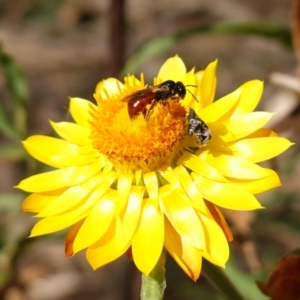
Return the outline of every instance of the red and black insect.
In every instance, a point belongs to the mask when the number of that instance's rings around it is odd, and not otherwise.
[[[180,81],[176,82],[169,80],[158,85],[141,90],[134,93],[124,98],[122,101],[128,103],[128,113],[130,118],[133,119],[141,113],[146,117],[148,117],[155,105],[160,102],[162,103],[168,100],[177,100],[184,99],[186,92],[186,86]]]
[[[187,91],[191,92],[185,88],[188,86],[196,87],[193,85],[184,85],[181,81],[175,82],[171,80],[167,80],[161,84],[138,91],[124,98],[122,101],[128,103],[128,112],[130,119],[134,119],[136,117],[141,113],[143,114],[145,118],[148,118],[155,105],[158,103],[163,103],[169,100],[177,101],[176,100],[184,99]],[[194,134],[196,135],[198,141],[202,144],[206,143],[211,137],[210,130],[203,120],[199,118],[195,111],[191,108],[187,117],[188,127],[188,133],[190,136]],[[197,100],[193,94],[191,95]]]

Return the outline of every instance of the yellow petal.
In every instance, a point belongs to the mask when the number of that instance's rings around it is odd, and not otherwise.
[[[70,98],[70,102],[69,109],[72,116],[76,123],[85,127],[90,128],[90,126],[91,114],[90,116],[91,107],[97,108],[94,104],[87,100],[75,97],[76,98]]]
[[[121,93],[120,92],[120,88],[121,90],[124,86],[120,81],[114,78],[109,78],[99,82],[96,87],[95,93],[100,96],[102,100],[106,100],[111,98],[113,95]]]
[[[186,169],[182,166],[179,166],[174,169],[174,171],[178,178],[187,195],[189,196],[191,203],[192,206],[200,212],[208,215],[208,211],[203,199],[198,189],[192,180],[192,179]]]
[[[233,92],[221,98],[210,105],[207,106],[198,112],[199,115],[206,123],[221,122],[231,118],[232,116],[236,116],[240,114],[252,112],[257,105],[260,99],[263,89],[263,83],[258,80],[254,80],[246,83],[237,89]]]
[[[140,185],[141,183],[142,174],[142,170],[140,169],[136,171],[135,174],[135,183],[136,185]]]
[[[227,177],[241,179],[259,179],[265,177],[269,175],[265,169],[260,166],[241,158],[228,155],[222,153],[214,152],[209,152],[205,151],[200,154],[200,158],[210,165],[223,175]]]
[[[192,172],[191,175],[201,194],[203,198],[204,198],[219,206],[230,209],[237,210],[252,210],[262,208],[262,207],[255,197],[250,193],[241,188],[233,183],[223,183],[212,181],[200,176],[197,174]]]
[[[39,192],[51,191],[79,184],[87,180],[96,174],[103,166],[105,162],[100,159],[94,162],[94,163],[89,165],[72,167],[43,173],[29,177],[21,181],[16,187],[25,191],[38,193]]]
[[[31,232],[30,237],[47,234],[61,230],[66,228],[76,223],[85,218],[93,205],[98,201],[101,196],[101,191],[100,193],[96,188],[89,197],[79,206],[74,208],[66,213],[55,216],[48,217],[36,223]]]
[[[122,225],[122,230],[116,235],[117,241],[120,245],[124,244],[126,249],[128,248],[131,242],[132,238],[137,226],[141,213],[141,208],[145,191],[145,188],[141,186],[133,186],[130,193],[127,204],[124,210],[121,215]]]
[[[241,92],[237,90],[227,95],[198,111],[198,113],[199,117],[203,119],[205,122],[209,124],[217,122],[222,122],[228,120],[233,113],[235,108],[236,107],[240,97],[241,93]]]
[[[159,170],[158,171],[160,175],[163,179],[164,180],[172,185],[172,187],[182,191],[183,193],[184,191],[184,190],[181,185],[179,180],[174,171],[171,167],[167,167],[169,168],[162,168]]]
[[[273,114],[265,112],[254,112],[252,113],[240,115],[223,123],[210,123],[209,126],[212,133],[212,138],[209,142],[210,146],[214,143],[218,145],[223,142],[228,142],[236,140],[247,136],[261,128],[269,121]]]
[[[185,193],[189,196],[190,205],[194,208],[203,213],[207,213],[207,209],[199,191],[194,189],[194,185],[190,176],[186,169],[180,166],[173,169],[169,168],[166,170],[160,170],[160,175],[170,183],[171,183],[172,187],[178,191]],[[221,177],[223,181],[228,182],[224,177]],[[193,155],[197,160],[201,160],[199,158]],[[191,169],[193,169],[193,165],[191,162]],[[186,152],[188,156],[191,153]],[[196,164],[194,162],[194,167]],[[186,164],[189,165],[189,163]],[[205,172],[205,167],[204,170]],[[200,171],[201,173],[201,168]]]
[[[229,248],[227,240],[222,230],[214,220],[204,215],[198,214],[201,220],[204,228],[206,239],[207,247],[207,251],[203,251],[203,256],[211,262],[219,266],[224,267],[229,257]]]
[[[90,129],[86,127],[79,125],[75,123],[65,122],[54,122],[50,121],[50,123],[53,128],[60,137],[70,142],[71,143],[82,146],[83,145],[87,145],[92,143],[89,137],[90,135]]]
[[[192,69],[192,70],[188,72],[182,80],[182,82],[186,87],[186,95],[182,102],[181,103],[186,109],[187,111],[192,105],[197,100],[197,102],[200,101],[196,98],[196,93],[197,81],[195,75],[194,69]]]
[[[245,138],[249,139],[251,138],[268,137],[278,137],[279,135],[275,132],[270,129],[265,128],[261,128],[256,131],[246,136]]]
[[[85,214],[81,213],[85,210],[82,206],[80,212],[77,210],[63,215],[45,218],[36,223],[33,228],[31,232],[30,237],[34,237],[36,236],[43,235],[59,231],[68,227],[76,223],[81,220],[85,217],[86,213]]]
[[[227,241],[231,241],[233,240],[233,236],[231,231],[223,215],[217,206],[212,203],[208,201],[204,201],[207,206],[211,214],[212,219],[218,224],[223,231],[223,232],[226,237]]]
[[[98,201],[89,212],[77,235],[74,241],[73,247],[74,253],[76,253],[83,249],[88,247],[94,243],[102,237],[107,230],[112,221],[115,216],[115,210],[116,206],[115,201],[116,195],[116,191],[112,191],[107,193],[100,199]]]
[[[200,91],[201,83],[204,73],[204,70],[201,70],[197,72],[196,71],[195,75],[197,83],[197,87],[198,87],[196,91],[196,96],[198,100],[200,99],[201,95],[201,89]],[[198,107],[199,109],[203,108],[203,105],[201,104],[200,103]]]
[[[190,202],[188,197],[184,194],[177,190],[172,190],[172,188],[168,186],[164,186],[164,187],[160,189],[160,203],[163,210],[165,214],[172,224],[175,229],[180,235],[184,239],[193,246],[200,249],[205,249],[206,247],[204,240],[204,234],[202,226],[196,213]]]
[[[238,115],[251,112],[255,109],[260,100],[263,90],[263,82],[259,80],[251,80],[242,85],[237,91],[241,91],[241,96],[238,104],[233,115]]]
[[[202,76],[201,81],[200,97],[199,102],[203,104],[204,107],[209,105],[213,102],[215,93],[216,83],[216,78],[215,73],[216,75],[217,60],[214,60],[216,61],[210,63],[206,68]]]
[[[181,237],[175,230],[170,223],[166,217],[165,219],[165,232],[166,230],[165,239],[165,246],[169,253],[183,270],[192,280],[196,281],[199,277],[202,264],[202,259],[201,250],[194,247],[187,242],[182,241]]]
[[[74,253],[73,248],[73,244],[77,234],[81,227],[84,221],[85,220],[82,220],[78,222],[71,227],[68,232],[65,241],[65,255],[68,256],[72,256]]]
[[[119,174],[117,186],[118,195],[116,211],[116,215],[118,215],[122,211],[126,204],[130,193],[133,180],[133,173],[123,173]]]
[[[255,163],[264,161],[272,158],[278,155],[283,152],[287,149],[293,144],[288,140],[284,138],[278,137],[266,137],[264,138],[260,138],[244,139],[235,143],[232,145],[228,146],[228,149],[231,150],[234,156],[237,157],[243,158]]]
[[[106,193],[111,185],[115,180],[117,176],[115,172],[111,171],[108,175],[104,170],[103,172],[94,176],[85,182],[81,184],[68,188],[65,192],[60,195],[49,205],[36,216],[41,217],[56,215],[63,213],[72,208],[78,205],[83,201],[85,201],[85,199],[97,186],[97,191],[103,195]]]
[[[140,217],[142,201],[144,192],[144,187],[133,187],[130,195],[128,201],[126,208],[122,214],[122,215],[117,217],[112,223],[110,227],[101,239],[87,249],[87,258],[93,269],[95,269],[114,260],[123,254],[129,247],[131,243],[133,235],[136,230],[137,225]]]
[[[39,135],[35,135],[30,137],[23,142],[25,148],[29,154],[38,160],[48,165],[58,168],[60,168],[77,165],[87,164],[93,161],[99,154],[95,151],[91,153],[86,155],[80,154],[80,147],[67,141],[59,139],[46,136]]]
[[[280,180],[277,174],[277,173],[272,170],[268,169],[264,169],[270,174],[268,176],[257,180],[246,180],[232,179],[230,180],[238,186],[246,190],[252,194],[257,194],[280,186],[281,184]]]
[[[119,241],[116,236],[116,232],[119,232],[120,224],[121,222],[118,218],[113,220],[105,234],[101,238],[101,239],[89,247],[86,252],[86,257],[88,261],[94,270],[110,262],[115,260],[125,253],[128,248],[124,248],[124,245],[119,244]],[[125,231],[122,233],[126,235]]]
[[[150,172],[145,174],[144,175],[144,183],[146,187],[148,194],[150,198],[157,198],[158,196],[158,182],[157,177],[155,172]]]
[[[191,182],[191,178],[189,178],[189,173],[185,174],[183,173],[188,172],[183,168],[179,167],[177,171],[175,173],[176,167],[175,169],[169,168],[166,170],[160,170],[160,175],[167,181],[171,184],[172,188],[173,188],[185,194],[186,193],[190,198],[189,200],[192,207],[203,213],[207,212],[207,210],[200,193],[199,192],[197,188],[197,192],[193,186],[193,182]],[[181,173],[181,170],[183,174],[179,174]],[[185,177],[188,176],[187,178]]]
[[[133,238],[132,243],[132,250],[134,261],[138,269],[143,273],[147,275],[152,271],[158,260],[161,254],[163,248],[164,234],[164,222],[163,215],[158,211],[157,207],[154,202],[149,199],[145,199],[142,208],[141,216],[139,224],[136,232]]]
[[[178,161],[177,164],[181,164],[192,171],[196,172],[200,175],[212,180],[223,182],[228,182],[228,181],[224,176],[211,166],[197,156],[188,152],[184,152],[183,154]]]
[[[39,213],[40,211],[44,209],[50,204],[60,195],[66,190],[64,189],[59,189],[61,190],[50,191],[52,192],[38,194],[36,193],[30,195],[23,201],[22,206],[22,211],[25,212]]]
[[[168,80],[172,80],[176,82],[182,80],[186,73],[186,68],[184,63],[180,57],[176,55],[176,56],[169,58],[161,67],[158,73],[157,78],[161,80],[162,82]]]

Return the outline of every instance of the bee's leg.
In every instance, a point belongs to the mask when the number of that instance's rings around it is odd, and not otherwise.
[[[170,104],[168,100],[166,101],[165,101],[168,108],[168,112],[170,113]]]
[[[146,121],[149,120],[151,114],[157,101],[153,100],[150,105],[150,106],[148,110],[147,107],[143,110],[143,114]]]

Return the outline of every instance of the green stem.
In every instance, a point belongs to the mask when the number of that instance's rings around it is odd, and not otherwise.
[[[165,269],[166,253],[164,249],[156,265],[149,275],[142,274],[141,298],[141,300],[161,300],[163,299],[164,291],[166,286],[165,277]]]
[[[245,300],[245,299],[239,292],[227,276],[223,270],[223,269],[217,266],[212,264],[206,260],[204,259],[203,258],[202,271],[204,275],[210,282],[219,292],[222,297],[227,300]]]

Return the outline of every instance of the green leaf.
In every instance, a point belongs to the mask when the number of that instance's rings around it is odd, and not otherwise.
[[[126,62],[120,76],[123,77],[129,73],[134,73],[141,64],[145,61],[172,48],[172,47],[185,39],[190,38],[188,37],[204,34],[249,34],[277,40],[286,46],[292,49],[292,43],[290,30],[291,29],[263,22],[249,23],[215,22],[215,23],[209,24],[175,33],[158,36],[150,39],[140,46],[129,58]]]
[[[23,159],[27,156],[25,151],[21,145],[21,143],[18,145],[5,144],[0,146],[0,161],[3,160],[9,160],[18,161]]]
[[[4,52],[0,49],[0,65],[2,68],[7,84],[12,96],[13,104],[13,109],[12,116],[13,130],[7,129],[12,126],[8,126],[10,124],[4,117],[4,121],[2,121],[2,131],[4,127],[6,134],[12,134],[12,130],[16,132],[21,136],[26,136],[27,132],[27,113],[25,105],[28,100],[29,91],[27,83],[25,78],[19,66],[13,58]],[[2,108],[2,119],[5,114],[4,110]]]
[[[20,137],[16,131],[14,129],[6,114],[3,106],[0,101],[0,132],[1,132],[8,137],[18,140],[20,139]]]
[[[20,192],[6,192],[8,193],[3,192],[1,193],[0,202],[0,210],[5,211],[7,211],[13,214],[17,214],[20,213],[21,202],[24,200],[24,194]]]
[[[238,289],[238,282],[231,279],[224,270],[220,267],[215,265],[204,259],[203,258],[202,265],[202,272],[203,274],[208,280],[216,289],[222,297],[225,300],[244,300],[249,298],[244,298],[240,291],[240,289]]]
[[[10,91],[12,93],[14,100],[18,102],[18,105],[23,105],[27,102],[29,93],[28,86],[27,82],[19,66],[13,58],[1,50],[0,53],[0,63]]]
[[[242,272],[235,267],[234,267],[229,264],[226,267],[226,271],[225,271],[227,275],[235,285],[242,293],[247,300],[267,300],[268,298],[264,295],[262,293],[257,286],[255,282],[255,280],[253,274],[249,274]]]

